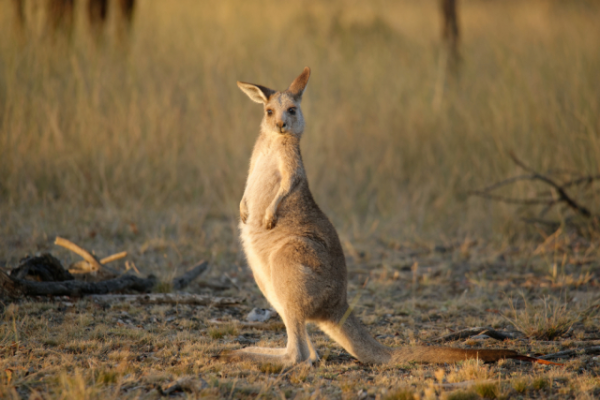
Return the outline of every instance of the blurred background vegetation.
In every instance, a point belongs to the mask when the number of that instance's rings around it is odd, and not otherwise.
[[[83,225],[97,209],[112,210],[141,219],[173,210],[184,221],[189,210],[202,210],[204,220],[225,220],[234,230],[251,151],[263,112],[236,88],[236,79],[283,89],[308,65],[313,71],[303,104],[307,124],[302,150],[314,197],[341,232],[366,235],[376,230],[397,236],[451,237],[465,235],[516,239],[530,232],[515,216],[515,206],[469,197],[467,193],[520,172],[508,155],[511,150],[535,170],[564,169],[591,176],[600,172],[600,3],[591,1],[510,0],[465,0],[460,2],[460,72],[446,70],[438,1],[376,0],[367,2],[350,0],[280,2],[269,0],[245,1],[138,1],[130,31],[125,38],[113,19],[99,36],[89,36],[83,9],[76,5],[71,33],[51,32],[42,2],[26,2],[27,23],[20,29],[11,9],[13,1],[0,0],[0,218],[15,228],[4,233],[16,232],[36,217],[38,208],[51,207],[53,218]],[[527,182],[507,188],[507,194],[526,197],[539,188]],[[597,193],[586,204],[595,212],[600,211]],[[55,231],[49,222],[45,230]]]

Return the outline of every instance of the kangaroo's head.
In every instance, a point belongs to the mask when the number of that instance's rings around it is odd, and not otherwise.
[[[264,108],[264,115],[261,126],[263,133],[280,135],[291,134],[300,137],[304,129],[304,120],[300,106],[302,95],[308,82],[310,74],[310,68],[305,67],[303,71],[291,84],[287,90],[279,92],[262,86],[238,81],[237,84],[253,101],[263,104]]]

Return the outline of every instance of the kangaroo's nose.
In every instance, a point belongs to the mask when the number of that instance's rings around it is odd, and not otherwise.
[[[287,127],[287,125],[285,122],[281,121],[280,121],[276,123],[276,124],[279,129],[280,133],[284,133]]]

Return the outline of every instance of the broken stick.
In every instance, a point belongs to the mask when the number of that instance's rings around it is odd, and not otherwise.
[[[197,266],[183,274],[182,276],[174,278],[172,282],[173,288],[175,290],[180,290],[186,287],[195,279],[200,275],[207,270],[208,266],[208,261],[203,261],[197,265]]]
[[[128,253],[124,252],[118,253],[105,258],[100,261],[94,256],[91,253],[72,242],[66,239],[60,237],[56,237],[55,244],[67,249],[81,256],[91,267],[91,271],[86,271],[82,267],[81,272],[92,272],[104,269],[117,277],[120,272],[103,264],[125,257]],[[76,273],[78,271],[72,271]]]
[[[505,331],[497,331],[490,327],[475,327],[448,334],[431,340],[428,342],[435,343],[439,343],[453,341],[467,338],[481,334],[484,334],[494,339],[502,341],[509,339],[515,339],[520,338],[526,336],[520,332],[516,331],[511,332]]]
[[[567,350],[539,357],[540,358],[545,360],[560,359],[569,358],[574,356],[583,355],[595,355],[600,354],[600,346],[594,346],[590,347],[584,348],[579,349]]]

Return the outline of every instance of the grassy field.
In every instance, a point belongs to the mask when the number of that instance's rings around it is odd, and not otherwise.
[[[238,205],[262,111],[234,85],[238,79],[282,89],[307,65],[313,69],[303,105],[307,126],[303,141],[303,155],[314,197],[337,228],[346,251],[351,279],[351,298],[358,298],[358,311],[373,332],[389,345],[409,344],[463,328],[477,326],[514,327],[527,333],[529,338],[508,343],[461,341],[456,346],[506,346],[531,354],[598,345],[600,325],[597,312],[600,262],[600,236],[591,232],[582,236],[564,227],[553,233],[521,222],[517,216],[539,212],[468,196],[469,191],[523,172],[508,157],[511,151],[537,171],[564,170],[593,175],[600,172],[600,6],[592,1],[461,1],[462,61],[460,76],[446,74],[436,1],[205,1],[140,1],[130,38],[121,44],[112,23],[103,39],[95,42],[88,34],[81,6],[72,39],[49,34],[40,2],[28,1],[28,23],[24,32],[16,33],[9,0],[0,0],[0,268],[11,269],[28,253],[51,251],[67,264],[77,258],[52,245],[55,236],[64,236],[102,256],[124,250],[143,274],[153,273],[166,282],[202,259],[211,260],[206,279],[223,280],[226,274],[238,285],[217,293],[195,286],[189,290],[245,298],[243,305],[225,309],[114,304],[107,309],[87,300],[63,299],[0,304],[0,397],[37,395],[47,398],[138,398],[160,395],[155,385],[166,387],[182,377],[203,377],[207,387],[195,386],[188,396],[302,398],[432,398],[442,396],[592,398],[600,394],[600,363],[595,355],[576,356],[562,368],[507,362],[495,365],[369,367],[357,363],[315,329],[316,344],[331,356],[311,370],[271,371],[262,366],[230,365],[210,358],[220,350],[239,346],[239,336],[280,346],[285,336],[277,320],[258,330],[238,324],[254,306],[267,307],[247,268],[237,238]],[[504,195],[532,196],[543,187],[526,182],[506,189]],[[596,214],[600,213],[599,194],[573,191]],[[442,387],[442,384],[476,380],[473,388]],[[563,220],[569,211],[556,209],[547,218]],[[565,325],[571,329],[554,338],[550,331]],[[216,317],[226,324],[211,324]]]

